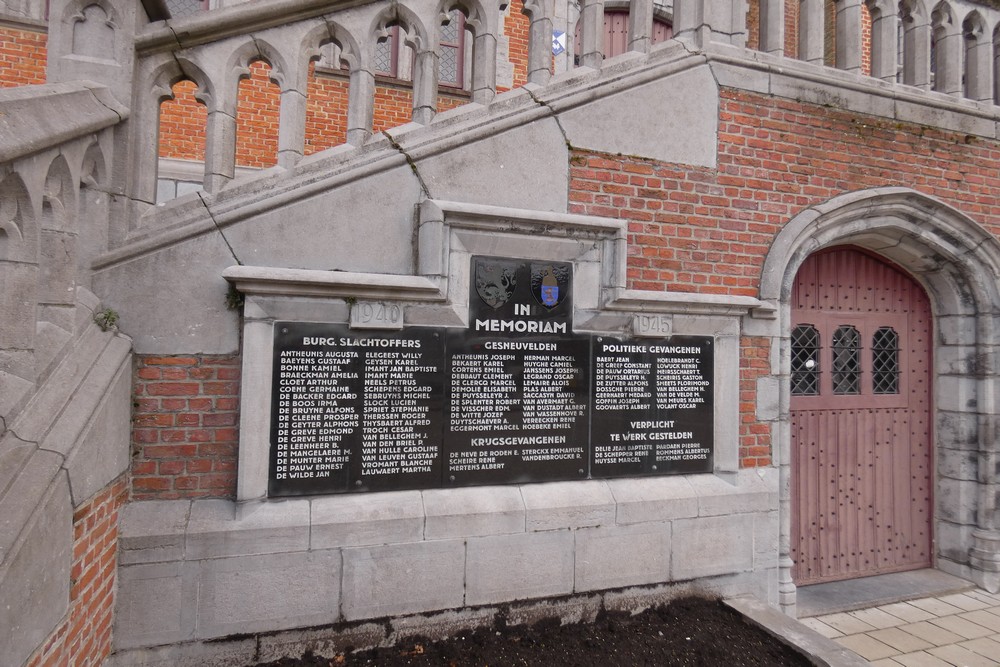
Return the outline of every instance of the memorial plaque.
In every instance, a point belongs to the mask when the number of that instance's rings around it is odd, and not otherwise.
[[[439,329],[413,328],[400,332],[353,332],[344,325],[280,322],[275,324],[274,381],[269,488],[272,497],[363,490],[434,487],[440,485],[442,465],[443,340]]]
[[[402,309],[392,303],[366,302],[352,308],[352,325],[282,322],[275,323],[269,494],[275,496],[533,482],[607,477],[712,472],[714,445],[714,339],[707,336],[652,336],[672,329],[667,315],[635,316],[632,338],[573,334],[572,263],[472,257],[468,328],[402,327]]]
[[[454,485],[526,482],[585,478],[587,473],[589,357],[589,340],[530,337],[511,339],[469,339],[463,334],[451,334],[448,343],[448,393],[445,440],[447,484]]]
[[[711,472],[713,467],[713,394],[714,351],[712,338],[700,336],[675,336],[658,340],[623,340],[610,337],[599,337],[594,340],[590,475],[596,477],[629,476],[653,474]]]
[[[446,483],[457,485],[522,482],[586,478],[587,473],[589,356],[589,338],[572,336],[572,263],[473,257],[471,261],[470,331],[449,333],[447,349],[448,395],[445,433]]]

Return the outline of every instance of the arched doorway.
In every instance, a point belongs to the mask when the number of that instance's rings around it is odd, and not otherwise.
[[[996,502],[1000,481],[995,474],[997,455],[997,426],[1000,422],[1000,377],[995,352],[1000,335],[1000,281],[1000,243],[991,232],[950,205],[908,188],[889,187],[846,193],[804,209],[784,225],[773,240],[761,271],[760,306],[747,330],[772,339],[772,375],[758,380],[757,415],[772,422],[772,441],[779,468],[779,548],[777,598],[786,613],[796,614],[796,582],[794,574],[792,514],[795,510],[791,403],[791,345],[793,292],[799,269],[816,253],[849,244],[916,278],[925,289],[933,312],[933,378],[930,410],[933,418],[933,567],[968,578],[990,591],[1000,591],[1000,507]]]
[[[792,501],[791,557],[794,561],[793,580],[800,585],[929,567],[932,562],[932,432],[931,395],[933,325],[929,300],[921,286],[897,267],[858,247],[840,246],[811,254],[798,269],[791,296],[791,356],[790,377]]]

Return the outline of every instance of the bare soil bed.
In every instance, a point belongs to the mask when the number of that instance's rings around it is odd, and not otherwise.
[[[546,621],[531,626],[493,627],[460,632],[446,640],[432,642],[420,637],[412,637],[395,646],[353,653],[348,651],[330,658],[307,653],[300,658],[284,658],[275,662],[259,663],[253,667],[334,667],[364,665],[386,666],[435,665],[466,667],[622,665],[664,665],[744,667],[808,666],[812,664],[807,658],[768,633],[744,620],[742,616],[719,601],[693,597],[676,600],[665,606],[634,615],[602,612],[593,624],[560,625],[558,620]]]

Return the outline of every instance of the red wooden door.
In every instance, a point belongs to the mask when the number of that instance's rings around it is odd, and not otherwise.
[[[628,10],[606,9],[604,13],[604,47],[603,56],[607,58],[623,54],[628,50],[628,32],[629,14]],[[660,19],[654,18],[651,42],[656,45],[672,37],[672,25]],[[578,21],[575,36],[575,52],[578,60],[582,50],[581,23]]]
[[[931,565],[931,313],[928,298],[920,286],[900,270],[860,250],[844,247],[818,253],[807,259],[797,274],[792,300],[791,420],[792,434],[792,518],[791,551],[795,564],[793,579],[799,585],[926,567]]]

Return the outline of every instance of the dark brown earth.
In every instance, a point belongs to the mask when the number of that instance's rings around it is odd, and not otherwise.
[[[253,667],[334,667],[364,665],[394,666],[411,665],[443,665],[451,667],[504,667],[510,665],[544,666],[637,665],[674,665],[740,667],[809,666],[810,661],[769,634],[745,621],[741,615],[716,600],[685,598],[634,616],[624,613],[601,613],[593,624],[560,625],[558,620],[546,621],[530,626],[482,628],[458,633],[450,639],[434,642],[418,637],[410,638],[400,645],[354,653],[349,651],[331,658],[319,657],[308,653],[300,658],[285,658],[274,662],[260,663]]]

